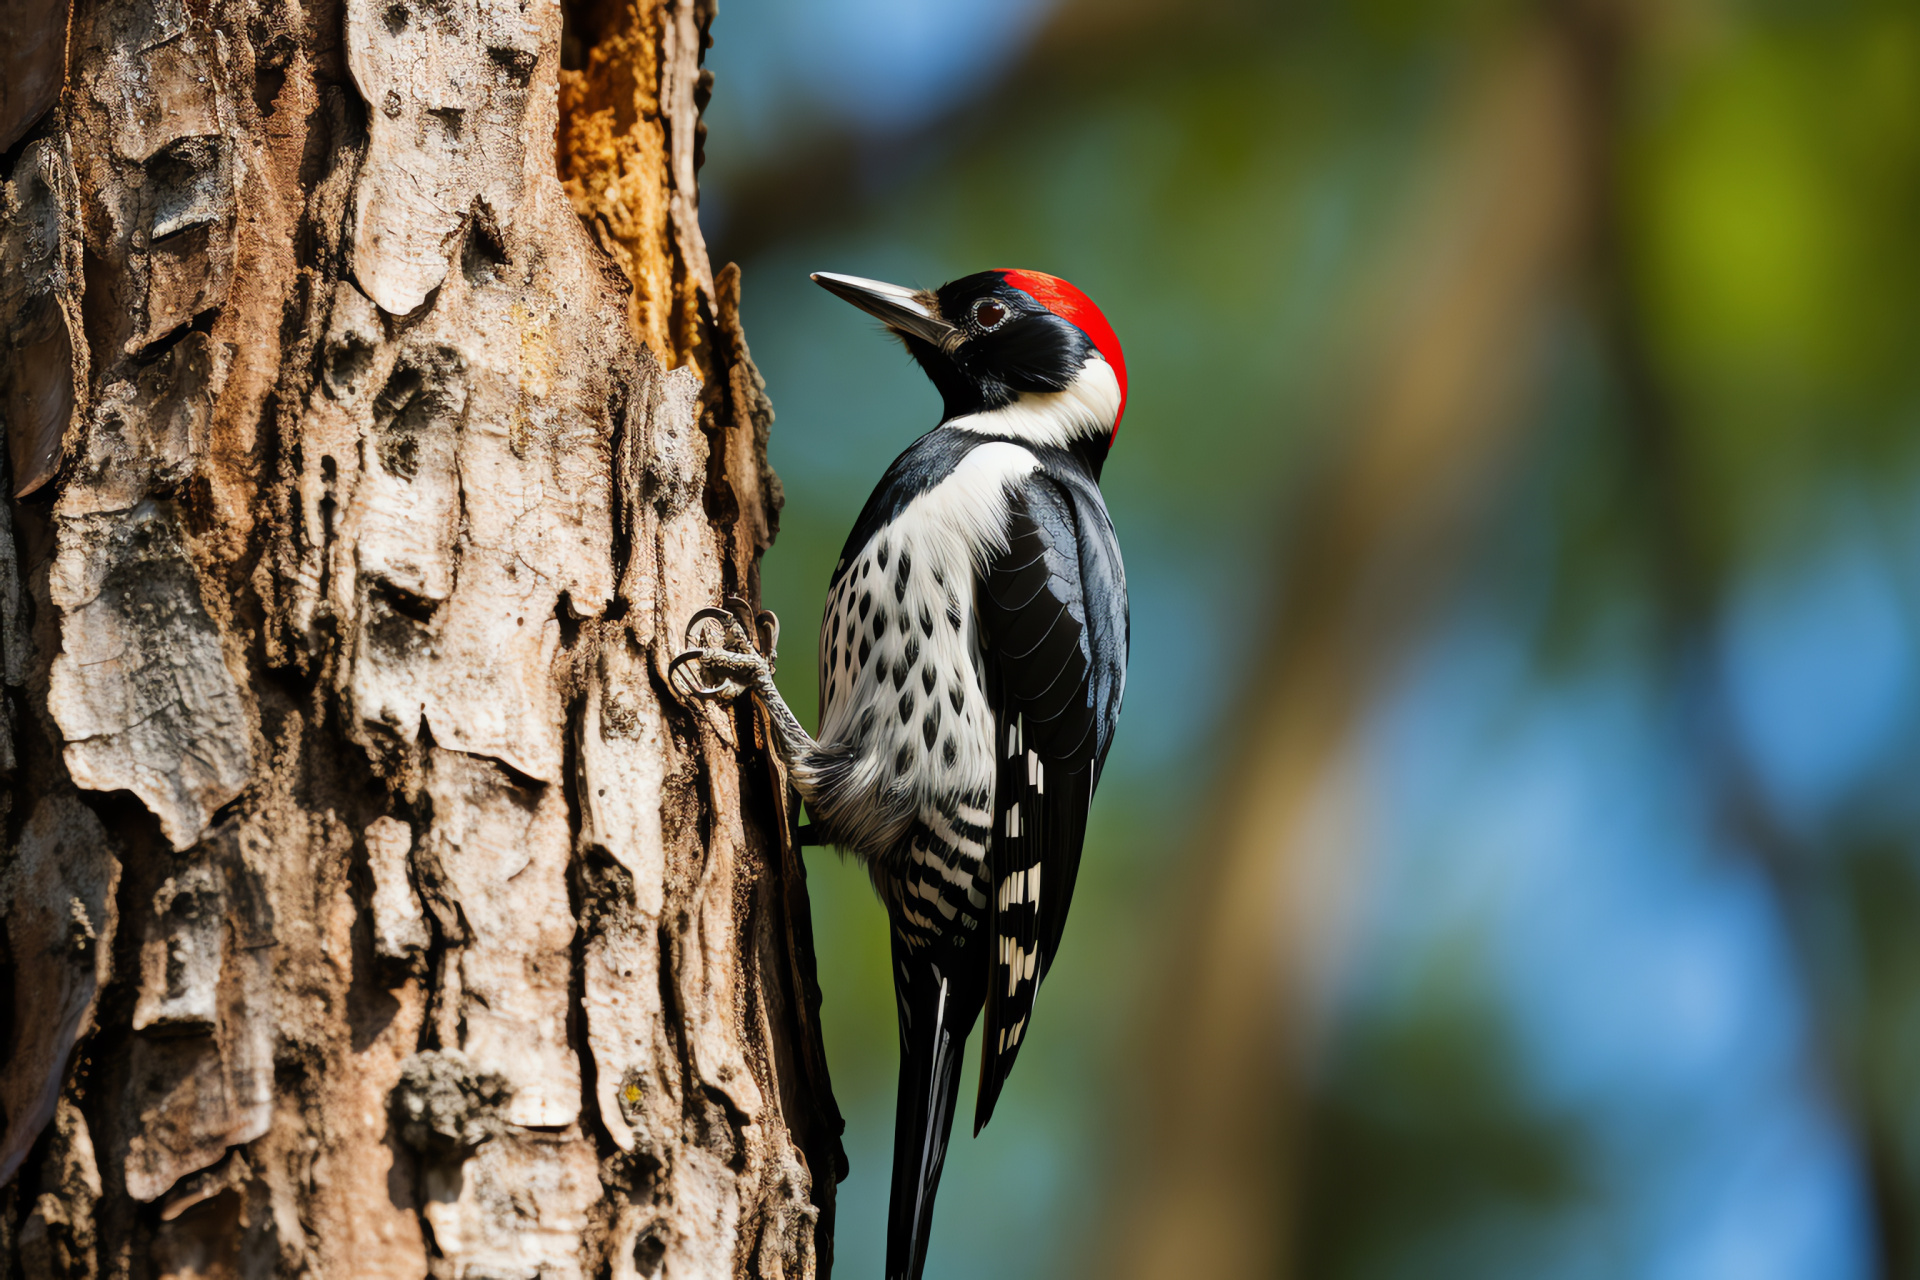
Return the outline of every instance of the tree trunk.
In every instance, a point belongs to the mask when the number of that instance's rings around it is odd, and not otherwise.
[[[10,504],[0,503],[0,764],[6,772],[0,1250],[23,1276],[806,1276],[827,1274],[840,1128],[820,1050],[805,889],[787,784],[752,711],[683,704],[664,675],[689,615],[734,593],[752,599],[781,498],[764,456],[771,413],[738,324],[738,271],[711,272],[695,214],[707,3],[653,0],[560,6],[557,0],[94,0],[0,0],[0,328]]]

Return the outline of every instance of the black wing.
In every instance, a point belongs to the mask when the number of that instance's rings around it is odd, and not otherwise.
[[[1128,635],[1125,584],[1118,546],[1097,489],[1090,478],[1068,471],[1038,471],[1013,494],[1008,525],[1009,547],[983,574],[977,595],[988,696],[995,707],[998,774],[989,861],[992,878],[988,938],[991,957],[976,1132],[987,1122],[1028,1029],[1035,994],[1057,951],[1078,869],[1091,801],[1116,723],[1123,689]]]

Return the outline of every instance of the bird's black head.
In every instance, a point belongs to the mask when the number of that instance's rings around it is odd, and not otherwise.
[[[1049,275],[1025,270],[992,270],[968,276],[927,292],[850,276],[816,272],[814,281],[884,321],[904,343],[944,398],[943,424],[1034,443],[1094,449],[1102,460],[1115,435],[1126,397],[1126,372],[1119,342],[1099,309],[1072,284]]]

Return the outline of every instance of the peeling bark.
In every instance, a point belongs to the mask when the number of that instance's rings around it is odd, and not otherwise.
[[[564,15],[556,0],[75,0],[71,14],[0,5],[7,64],[0,177],[0,392],[11,503],[0,504],[0,748],[8,842],[0,872],[8,1049],[0,1070],[0,1235],[22,1276],[814,1276],[828,1273],[840,1126],[821,1054],[805,890],[787,784],[752,710],[683,705],[664,677],[687,617],[733,593],[752,599],[781,498],[764,452],[772,414],[738,322],[739,272],[709,268],[696,211],[708,7],[685,0],[584,4]]]

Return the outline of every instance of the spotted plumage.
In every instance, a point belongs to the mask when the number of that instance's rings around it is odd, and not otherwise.
[[[817,735],[806,735],[778,695],[766,663],[738,645],[683,654],[735,682],[701,691],[753,688],[770,710],[776,739],[820,838],[864,859],[889,917],[902,1049],[886,1271],[890,1280],[917,1280],[924,1265],[933,1204],[957,1098],[959,1051],[985,1012],[976,1130],[987,1122],[1032,1024],[1035,996],[1059,947],[1095,789],[1118,720],[1127,654],[1126,592],[1119,548],[1097,484],[1126,399],[1125,370],[1117,340],[1096,308],[1070,285],[1040,273],[992,271],[923,293],[846,277],[814,278],[887,322],[943,394],[944,418],[889,466],[852,529],[829,583],[817,651],[821,714]]]

